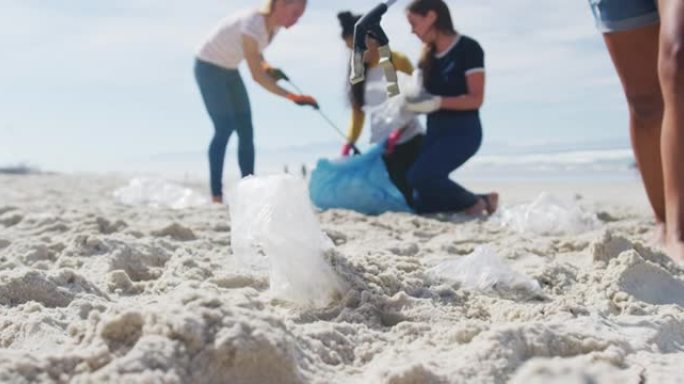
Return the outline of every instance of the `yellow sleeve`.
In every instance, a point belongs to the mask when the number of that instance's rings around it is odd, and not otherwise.
[[[414,72],[414,67],[411,62],[404,54],[397,52],[392,52],[392,61],[394,65],[396,70],[410,75]]]
[[[355,107],[352,107],[352,115],[348,131],[347,137],[350,143],[355,143],[358,139],[361,134],[364,125],[365,119],[365,113],[361,110]]]

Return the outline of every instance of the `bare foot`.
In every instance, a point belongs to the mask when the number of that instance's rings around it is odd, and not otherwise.
[[[655,247],[662,247],[666,246],[666,239],[667,241],[666,232],[666,227],[664,223],[658,222],[655,227],[652,234],[648,244]]]
[[[491,214],[495,213],[498,208],[499,202],[499,194],[496,192],[492,192],[482,197],[485,199],[486,206],[486,210],[488,215],[493,215]]]
[[[668,240],[666,247],[666,252],[669,257],[677,264],[684,269],[684,241]]]
[[[468,208],[463,211],[466,215],[473,216],[483,215],[482,214],[485,210],[486,212],[487,205],[484,199],[485,198],[479,197],[476,203],[472,206]]]
[[[498,208],[499,200],[499,194],[495,192],[491,192],[487,194],[478,194],[478,202],[472,207],[465,210],[465,213],[469,215],[479,215],[483,214],[483,210],[488,215],[495,213]]]
[[[223,196],[219,195],[217,196],[212,196],[212,202],[215,203],[222,204],[223,202]]]

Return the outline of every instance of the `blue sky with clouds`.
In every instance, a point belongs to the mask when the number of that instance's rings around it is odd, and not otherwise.
[[[24,162],[46,169],[65,171],[98,171],[115,170],[159,156],[195,156],[201,163],[212,131],[194,82],[192,71],[194,50],[217,21],[233,11],[261,5],[261,1],[179,0],[0,0],[0,49],[3,53],[0,90],[0,165]],[[498,147],[600,141],[628,145],[626,110],[618,81],[585,1],[479,0],[448,1],[458,30],[479,40],[486,52],[487,77],[486,104],[482,112],[486,138],[484,150],[494,150]],[[368,10],[375,1],[345,1],[343,6],[332,6],[330,1],[310,0],[306,14],[294,28],[281,31],[265,55],[270,62],[282,67],[301,88],[318,98],[324,111],[344,130],[349,116],[344,91],[348,53],[340,39],[336,15],[340,9]],[[327,149],[338,137],[316,113],[274,96],[252,84],[243,65],[253,109],[257,150],[266,151],[284,147],[321,145]],[[411,33],[403,11],[407,1],[399,1],[382,21],[394,48],[417,59],[421,43]]]

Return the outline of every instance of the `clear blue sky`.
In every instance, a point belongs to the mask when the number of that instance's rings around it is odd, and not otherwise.
[[[175,0],[0,0],[0,49],[3,53],[0,76],[0,165],[24,162],[46,169],[66,171],[89,171],[116,170],[121,163],[144,160],[158,155],[195,154],[202,160],[212,129],[199,98],[192,74],[194,50],[213,26],[224,16],[239,9],[261,6],[261,0]],[[486,52],[487,77],[486,104],[482,112],[487,146],[611,140],[628,146],[626,110],[618,81],[591,16],[587,1],[462,0],[448,1],[458,30],[479,40]],[[333,7],[330,1],[310,0],[306,14],[294,28],[281,31],[264,57],[283,68],[302,89],[318,98],[324,111],[345,129],[349,111],[343,95],[348,54],[339,37],[336,13],[344,8],[362,12],[375,5],[374,1],[344,1]],[[338,138],[315,113],[274,96],[251,83],[244,65],[242,69],[252,100],[257,150],[333,142]],[[394,49],[403,51],[417,61],[421,43],[410,33],[403,9],[408,1],[398,1],[383,21]]]

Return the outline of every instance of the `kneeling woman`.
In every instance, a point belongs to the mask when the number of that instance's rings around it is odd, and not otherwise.
[[[424,44],[424,51],[419,66],[422,72],[424,89],[429,93],[408,100],[407,109],[413,112],[427,114],[427,133],[420,155],[408,173],[408,181],[414,190],[415,208],[419,213],[450,212],[463,212],[470,215],[491,214],[497,209],[498,194],[493,192],[485,195],[474,194],[450,179],[449,175],[460,167],[478,151],[482,141],[482,129],[478,111],[483,103],[485,78],[484,65],[484,52],[476,40],[460,34],[454,28],[448,7],[443,0],[415,0],[407,7],[407,17],[413,32]]]

